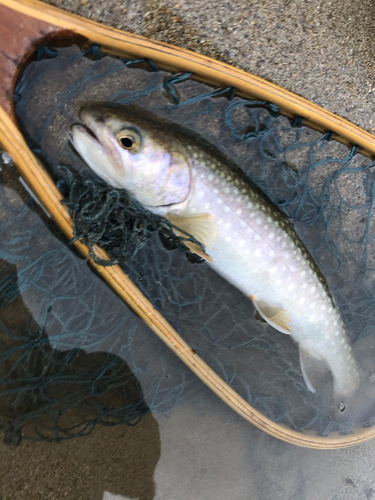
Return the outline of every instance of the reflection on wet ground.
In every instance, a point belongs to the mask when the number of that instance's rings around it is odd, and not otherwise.
[[[0,426],[4,433],[4,446],[1,453],[1,498],[77,498],[77,489],[82,488],[79,498],[102,498],[97,492],[107,490],[147,500],[154,498],[154,470],[160,455],[160,440],[157,421],[151,415],[139,382],[124,359],[119,356],[122,346],[112,342],[110,347],[101,323],[95,331],[88,325],[94,313],[82,299],[86,289],[94,291],[94,300],[104,301],[106,294],[113,296],[115,308],[119,300],[56,235],[49,230],[50,222],[18,181],[18,176],[14,167],[3,163],[0,175],[0,234]],[[120,340],[122,332],[136,334],[154,340],[153,333],[124,305],[121,324],[116,335]],[[70,443],[59,448],[58,457],[54,456],[57,450],[49,442],[59,443],[66,440]],[[77,446],[80,437],[93,433],[91,437],[84,446]],[[121,456],[117,459],[115,448],[123,442]],[[27,463],[34,463],[29,475],[24,471]],[[85,336],[86,343],[73,333],[74,329]],[[69,316],[73,330],[64,321],[64,313]],[[48,444],[33,445],[34,440],[48,441]],[[119,424],[129,424],[118,427],[119,433],[111,430]],[[78,279],[82,280],[80,289],[75,289]],[[123,483],[124,471],[129,479]],[[65,344],[60,341],[65,334]],[[78,307],[72,305],[76,300]]]

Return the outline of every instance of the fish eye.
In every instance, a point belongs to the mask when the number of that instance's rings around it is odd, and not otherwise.
[[[124,131],[119,132],[116,137],[119,144],[123,149],[129,150],[132,152],[136,152],[139,148],[141,144],[141,142],[140,138],[135,132],[131,131],[126,131],[122,130]]]
[[[132,137],[128,136],[122,136],[124,137],[120,137],[119,140],[121,144],[124,148],[129,149],[133,146],[134,141]]]

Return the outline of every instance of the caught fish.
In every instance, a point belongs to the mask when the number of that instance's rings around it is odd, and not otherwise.
[[[295,232],[291,223],[254,188],[249,183],[239,169],[234,167],[213,148],[206,148],[178,130],[152,120],[106,108],[85,108],[80,115],[83,125],[72,125],[71,142],[78,153],[91,169],[113,187],[126,189],[149,210],[163,216],[180,229],[192,235],[205,246],[205,251],[192,242],[185,242],[190,250],[205,258],[212,268],[251,299],[259,315],[275,329],[290,336],[298,343],[301,369],[307,388],[314,393],[314,373],[321,371],[323,361],[333,375],[335,396],[342,397],[350,395],[359,385],[359,372],[343,322],[322,274]]]

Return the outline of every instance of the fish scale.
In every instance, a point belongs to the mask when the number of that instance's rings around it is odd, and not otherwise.
[[[91,168],[113,186],[127,189],[149,209],[168,218],[174,225],[191,234],[205,246],[205,257],[212,268],[251,299],[260,315],[275,329],[290,335],[299,345],[301,370],[308,388],[314,392],[315,371],[322,369],[320,361],[324,361],[333,375],[335,395],[341,397],[349,396],[359,385],[359,374],[344,324],[323,275],[289,222],[243,175],[218,153],[206,148],[166,126],[158,127],[152,121],[107,110],[85,109],[81,117],[90,134],[81,126],[72,127],[72,142],[77,151]],[[134,137],[134,148],[129,150],[121,146],[123,137]],[[186,241],[190,249],[202,255],[198,246]]]

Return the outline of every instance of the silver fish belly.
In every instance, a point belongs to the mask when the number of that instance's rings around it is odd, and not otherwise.
[[[290,223],[244,180],[234,172],[201,151],[188,147],[192,168],[192,188],[187,201],[175,214],[179,218],[203,217],[207,214],[214,218],[217,226],[216,242],[206,252],[210,258],[209,265],[229,282],[250,297],[261,316],[276,329],[291,336],[299,344],[301,368],[306,384],[311,391],[315,392],[309,374],[317,359],[327,363],[333,376],[335,393],[339,396],[350,395],[359,384],[358,370],[340,313],[335,306],[325,281],[316,265],[300,241]]]

